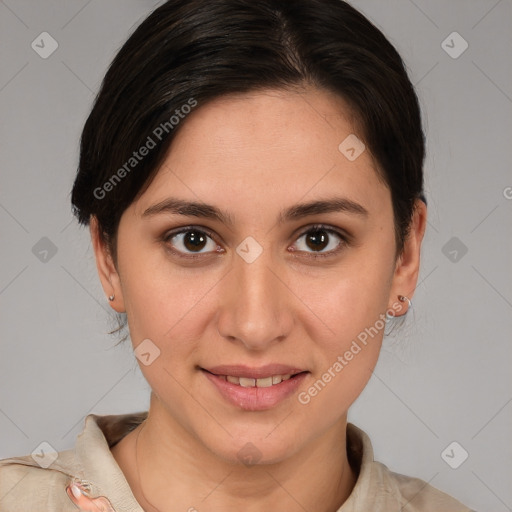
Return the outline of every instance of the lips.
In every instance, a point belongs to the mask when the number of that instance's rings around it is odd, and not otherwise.
[[[271,364],[255,368],[246,366],[230,366],[226,365],[211,367],[207,369],[201,368],[208,380],[213,383],[222,396],[234,405],[243,409],[255,411],[272,408],[295,392],[309,372],[301,368],[278,364]]]

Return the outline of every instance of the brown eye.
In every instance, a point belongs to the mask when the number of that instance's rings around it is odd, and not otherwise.
[[[185,232],[182,243],[188,250],[194,251],[203,249],[207,242],[207,237],[201,232],[190,231],[186,233]]]
[[[327,256],[338,252],[347,241],[343,235],[332,229],[321,226],[315,226],[304,233],[299,237],[295,245],[295,251],[301,251],[316,256],[316,252],[320,256]]]
[[[171,233],[165,238],[166,242],[170,244],[176,252],[187,254],[195,253],[200,254],[214,251],[216,249],[217,245],[208,234],[201,230],[188,228],[177,233]],[[203,249],[209,249],[204,252]]]
[[[314,230],[316,231],[311,231],[305,235],[306,237],[306,245],[310,248],[316,251],[321,251],[327,247],[329,242],[329,234],[324,230]]]

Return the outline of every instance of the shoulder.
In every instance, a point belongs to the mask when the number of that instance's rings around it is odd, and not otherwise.
[[[451,496],[443,492],[421,479],[393,472],[380,462],[373,462],[372,467],[376,474],[376,480],[382,482],[385,487],[391,490],[395,495],[399,505],[409,512],[473,512],[473,511]]]
[[[85,418],[83,431],[78,435],[73,449],[57,452],[48,451],[19,457],[14,457],[0,460],[0,512],[20,512],[49,510],[63,512],[81,510],[133,510],[142,511],[132,494],[128,483],[112,454],[110,447],[114,445],[146,418],[148,412],[117,415],[102,415],[90,414]],[[74,496],[70,484],[76,484],[83,494],[79,497]]]
[[[73,477],[68,470],[70,451],[58,452],[58,464],[52,464],[51,469],[40,466],[30,455],[5,459],[0,460],[0,511],[5,512],[25,512],[29,510],[54,510],[76,512],[76,508],[66,493],[66,485],[70,483]]]
[[[371,440],[365,432],[350,422],[347,426],[347,448],[349,460],[353,468],[357,468],[358,476],[355,486],[351,495],[339,512],[355,512],[361,510],[403,510],[409,512],[474,512],[454,498],[432,486],[423,480],[391,471],[387,466],[374,460],[374,454]]]

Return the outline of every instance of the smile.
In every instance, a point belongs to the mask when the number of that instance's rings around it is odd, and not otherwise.
[[[310,372],[284,365],[269,365],[257,369],[253,368],[232,366],[216,367],[213,371],[202,369],[202,373],[224,400],[237,408],[249,411],[261,411],[271,409],[298,392],[299,388],[307,377]]]
[[[262,388],[270,387],[278,384],[291,378],[292,374],[288,374],[284,375],[275,375],[263,378],[257,378],[239,377],[227,375],[228,376],[218,376],[229,382],[232,384],[238,385],[245,388],[255,387]]]

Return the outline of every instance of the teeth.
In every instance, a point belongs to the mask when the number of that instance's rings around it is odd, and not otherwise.
[[[231,383],[243,387],[247,388],[252,387],[256,387],[263,388],[278,384],[291,378],[291,374],[284,375],[276,375],[258,379],[241,377],[229,376],[221,376],[226,380]]]
[[[239,383],[241,387],[254,387],[257,379],[240,377],[239,379]]]
[[[271,385],[273,384],[273,380],[272,377],[269,377],[265,378],[261,378],[256,380],[256,386],[260,388],[273,386]]]

